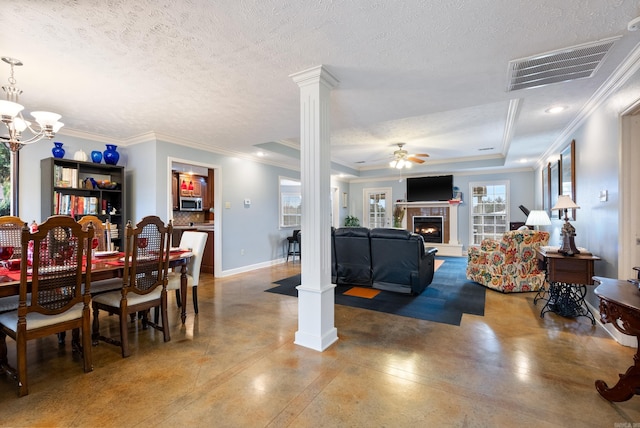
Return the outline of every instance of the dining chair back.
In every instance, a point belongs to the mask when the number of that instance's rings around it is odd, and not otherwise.
[[[192,286],[192,291],[194,311],[197,315],[198,311],[197,288],[199,283],[200,271],[201,265],[208,236],[206,232],[190,231],[186,231],[182,233],[179,246],[180,249],[189,249],[193,255],[189,260],[187,267],[187,286]],[[179,295],[181,276],[180,272],[170,272],[168,280],[168,290],[176,290],[176,301],[181,304]]]
[[[0,216],[0,258],[4,259],[5,268],[8,268],[14,259],[16,264],[21,257],[21,239],[22,229],[26,223],[17,216]],[[0,297],[0,313],[15,310],[18,306],[18,296]]]
[[[108,246],[106,242],[106,230],[104,225],[101,219],[96,216],[92,215],[85,215],[78,220],[78,223],[82,225],[83,230],[86,230],[89,224],[93,224],[94,234],[94,239],[98,242],[94,249],[93,242],[91,247],[87,246],[98,251],[107,251],[109,250]]]
[[[92,303],[94,316],[93,321],[93,336],[94,342],[100,340],[120,346],[123,357],[128,357],[130,353],[128,341],[128,315],[137,313],[141,313],[143,330],[150,326],[163,332],[165,342],[170,340],[167,311],[167,296],[166,292],[170,250],[170,239],[173,228],[170,221],[166,226],[158,216],[147,216],[138,223],[134,229],[129,221],[125,231],[125,245],[124,270],[121,289],[100,294],[93,297]],[[100,335],[99,318],[99,310],[103,310],[111,314],[119,314],[120,332],[120,340]],[[162,324],[149,320],[148,313],[150,308],[159,307],[162,320]]]
[[[11,374],[18,382],[18,394],[22,396],[28,394],[27,369],[27,341],[69,330],[73,331],[72,349],[83,354],[84,372],[92,371],[90,325],[90,299],[91,263],[90,258],[83,257],[85,243],[93,238],[93,228],[83,231],[81,226],[69,216],[52,216],[39,226],[37,232],[32,233],[25,223],[21,232],[21,251],[19,299],[18,310],[0,314],[0,366]],[[6,335],[16,340],[17,365],[15,369],[9,366],[7,356]],[[80,341],[80,330],[82,330],[82,345]],[[28,299],[29,288],[32,294]]]

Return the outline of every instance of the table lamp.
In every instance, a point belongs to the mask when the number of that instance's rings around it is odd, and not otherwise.
[[[567,195],[559,195],[558,199],[555,205],[551,210],[564,210],[565,216],[565,222],[561,231],[562,241],[562,245],[559,252],[566,256],[572,256],[581,252],[576,248],[574,238],[576,234],[575,229],[569,222],[568,215],[568,209],[579,209],[580,207]]]
[[[528,215],[525,224],[528,226],[535,226],[535,230],[539,230],[539,226],[546,226],[551,225],[550,219],[546,211],[540,210],[531,210]]]

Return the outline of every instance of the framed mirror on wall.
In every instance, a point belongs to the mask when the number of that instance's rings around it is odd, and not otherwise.
[[[559,176],[560,160],[549,164],[549,178],[550,200],[550,209],[556,205],[560,191],[560,178]],[[553,215],[560,219],[562,218],[562,214],[559,209],[557,212],[550,212],[550,218],[553,218]]]
[[[550,164],[548,163],[546,167],[542,168],[542,209],[550,214],[550,199],[549,176]]]
[[[560,194],[569,196],[575,202],[576,189],[575,170],[575,140],[572,140],[570,144],[561,152],[560,161]],[[576,220],[576,209],[568,210],[568,215],[570,220]]]

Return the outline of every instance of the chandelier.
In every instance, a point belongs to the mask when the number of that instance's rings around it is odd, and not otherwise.
[[[6,100],[0,100],[0,119],[6,127],[7,135],[0,134],[0,141],[11,151],[11,192],[12,196],[10,208],[11,215],[18,216],[19,203],[18,199],[19,193],[19,172],[18,151],[26,144],[32,143],[44,138],[52,139],[56,133],[64,124],[58,120],[62,117],[58,114],[44,111],[35,111],[30,113],[38,124],[33,126],[31,122],[24,119],[21,112],[25,108],[17,102],[22,91],[15,86],[14,67],[23,65],[21,61],[10,57],[1,57],[2,61],[10,65],[9,86],[2,86],[2,90],[6,93]],[[27,128],[32,135],[26,139],[22,139],[22,134]]]
[[[35,142],[43,138],[52,139],[56,133],[64,124],[59,121],[61,115],[55,113],[43,111],[33,111],[31,114],[37,123],[33,127],[31,121],[25,120],[22,114],[23,106],[18,103],[19,96],[23,91],[15,86],[16,82],[14,75],[14,67],[23,65],[20,60],[8,57],[2,57],[2,61],[10,65],[10,76],[8,80],[9,86],[2,86],[2,90],[6,93],[6,100],[0,100],[0,119],[5,125],[8,131],[7,135],[0,135],[0,140],[14,153],[20,150],[23,145]],[[22,137],[22,133],[28,129],[32,135],[24,140]]]

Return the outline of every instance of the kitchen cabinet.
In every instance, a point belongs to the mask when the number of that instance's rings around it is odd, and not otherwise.
[[[209,197],[208,187],[208,183],[204,180],[203,179],[201,183],[202,197],[203,202],[202,206],[204,211],[208,211],[211,206],[211,201]]]
[[[210,230],[206,232],[208,235],[206,244],[201,265],[201,272],[213,274],[214,272],[214,232]]]
[[[198,231],[207,233],[207,239],[200,270],[201,273],[214,273],[214,231],[209,227],[201,227],[193,226],[195,227],[188,226],[190,227],[175,227],[172,236],[172,247],[179,247],[180,240],[183,232],[188,231]]]
[[[179,210],[179,206],[178,191],[179,183],[178,174],[176,173],[172,173],[172,210],[175,211]]]

